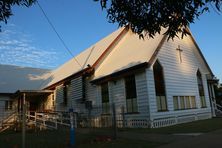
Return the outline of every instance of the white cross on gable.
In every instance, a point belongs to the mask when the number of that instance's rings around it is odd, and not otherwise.
[[[177,46],[179,47],[175,49],[179,52],[179,55],[180,63],[182,63],[182,51],[184,50],[180,49],[180,45]]]

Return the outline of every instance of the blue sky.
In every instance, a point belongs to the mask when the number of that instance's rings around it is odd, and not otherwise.
[[[24,66],[28,66],[54,69],[68,60],[72,57],[65,49],[54,32],[47,22],[42,13],[37,5],[35,5],[30,8],[20,7],[13,7],[14,16],[10,18],[7,25],[1,23],[3,31],[0,34],[0,64],[10,64]],[[68,47],[72,52],[75,55],[112,32],[118,28],[117,24],[110,24],[107,20],[105,11],[102,11],[99,3],[97,3],[92,0],[39,0],[39,2],[47,14],[49,18],[65,42]],[[200,19],[190,26],[192,32],[196,40],[213,72],[218,78],[222,80],[222,63],[220,59],[222,56],[222,14],[218,15],[213,9],[211,13],[201,16]]]

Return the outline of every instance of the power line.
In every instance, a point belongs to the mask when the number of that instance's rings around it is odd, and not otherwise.
[[[82,67],[81,65],[76,58],[74,56],[67,46],[62,38],[59,34],[50,20],[46,14],[44,10],[41,6],[38,1],[36,1],[38,6],[42,12],[47,21],[53,30],[54,31],[61,42],[70,55],[73,57],[76,62],[80,67],[81,69]]]

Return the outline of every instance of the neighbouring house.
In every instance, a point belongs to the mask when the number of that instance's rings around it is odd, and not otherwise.
[[[44,76],[47,76],[50,72],[49,70],[26,67],[7,65],[0,65],[0,124],[3,119],[7,118],[16,111],[18,110],[18,105],[22,104],[17,101],[20,100],[15,98],[16,95],[15,95],[17,91],[28,90],[40,90],[40,87],[44,80]],[[33,99],[29,102],[40,102],[41,98],[42,97],[38,97],[38,99]],[[32,106],[29,107],[32,108]]]
[[[93,45],[66,63],[50,73],[47,71],[37,75],[30,83],[34,83],[41,82],[33,80],[43,80],[39,86],[41,89],[18,86],[13,91],[7,92],[6,90],[18,83],[16,82],[20,76],[14,73],[16,77],[12,78],[13,82],[5,87],[3,82],[0,87],[0,92],[13,93],[13,97],[21,101],[22,97],[27,96],[30,110],[42,111],[46,110],[63,111],[67,111],[71,108],[80,115],[90,114],[91,118],[97,120],[103,120],[102,116],[106,117],[111,115],[112,112],[111,107],[114,103],[117,114],[121,114],[125,121],[132,127],[160,127],[210,118],[215,115],[214,106],[215,98],[214,89],[214,84],[217,83],[211,70],[199,48],[192,35],[186,36],[182,39],[176,38],[173,40],[167,40],[167,35],[158,35],[153,38],[147,38],[141,39],[126,28],[121,28],[106,37]],[[27,75],[31,81],[32,75]],[[4,71],[3,75],[7,75],[7,71]]]

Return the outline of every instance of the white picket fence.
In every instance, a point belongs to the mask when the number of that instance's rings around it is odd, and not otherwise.
[[[175,116],[171,116],[162,118],[156,118],[152,120],[151,121],[151,128],[156,128],[170,126],[178,124],[191,122],[194,121],[207,119],[211,118],[211,113],[207,112],[201,112],[203,113],[188,114]]]

